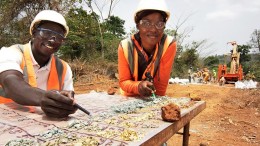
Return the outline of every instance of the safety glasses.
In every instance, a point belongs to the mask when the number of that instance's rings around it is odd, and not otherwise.
[[[65,39],[64,35],[61,34],[52,30],[43,28],[37,28],[38,31],[39,29],[39,33],[42,38],[50,40],[53,40],[57,43],[62,43]]]
[[[154,25],[156,29],[160,30],[165,28],[165,22],[160,21],[156,23],[155,24],[150,22],[151,21],[145,20],[140,20],[139,24],[143,27],[146,28],[150,29],[150,27],[151,29]]]

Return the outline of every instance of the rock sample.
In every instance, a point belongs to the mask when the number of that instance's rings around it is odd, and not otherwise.
[[[162,113],[161,111],[161,116],[163,120],[169,122],[173,122],[179,120],[181,116],[180,114],[180,110],[179,106],[173,103],[170,103],[170,104],[163,106],[161,109]]]

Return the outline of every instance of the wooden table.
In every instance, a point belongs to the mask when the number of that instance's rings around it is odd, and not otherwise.
[[[190,121],[202,111],[206,108],[206,104],[204,101],[200,101],[188,109],[181,113],[181,119],[178,121],[172,123],[168,123],[164,125],[166,126],[162,126],[162,129],[156,133],[152,134],[154,135],[150,137],[145,140],[141,141],[143,142],[139,144],[141,145],[144,146],[159,146],[161,145],[169,139],[175,134],[182,128],[183,128],[183,134],[182,132],[183,138],[183,146],[188,146],[189,142],[189,133]]]
[[[43,133],[55,127],[59,128],[69,133],[79,134],[79,132],[81,136],[91,136],[96,138],[100,143],[100,145],[104,145],[108,144],[113,145],[126,145],[159,146],[165,142],[175,134],[182,128],[184,128],[183,139],[183,145],[186,146],[188,145],[189,133],[189,129],[190,121],[197,115],[206,108],[206,103],[203,101],[198,101],[188,108],[181,109],[181,120],[171,123],[162,121],[160,115],[158,114],[153,119],[149,120],[138,121],[134,127],[129,127],[138,131],[143,131],[143,136],[141,139],[132,141],[125,141],[119,138],[120,136],[111,137],[107,138],[100,135],[98,133],[75,129],[71,129],[67,128],[68,122],[75,120],[81,120],[86,121],[90,119],[86,114],[78,110],[75,114],[71,115],[68,119],[55,119],[46,117],[39,107],[27,107],[19,105],[14,103],[4,104],[0,105],[0,145],[5,145],[9,141],[15,139],[23,138],[29,139],[33,139],[41,143],[48,141],[55,140],[55,138],[43,139],[40,137],[40,133]],[[93,116],[102,114],[106,112],[111,111],[111,106],[115,107],[127,103],[135,102],[140,100],[140,99],[124,97],[123,96],[115,95],[112,96],[105,93],[90,92],[92,93],[76,95],[76,99],[79,104],[89,110]],[[100,123],[102,126],[106,125],[107,129],[119,129],[118,133],[122,132],[126,128],[121,124],[126,121],[121,121],[121,123],[114,124]],[[159,126],[154,128],[143,128],[143,125],[149,123],[147,124],[155,122]],[[136,114],[130,114],[127,116],[135,116],[137,118],[147,113],[141,113],[140,115]],[[160,113],[160,109],[153,109],[156,113]],[[181,100],[176,98],[176,101]]]

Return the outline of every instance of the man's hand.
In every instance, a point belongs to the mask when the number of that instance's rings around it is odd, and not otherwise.
[[[140,95],[143,96],[149,96],[153,93],[151,92],[156,92],[152,90],[154,86],[152,82],[146,81],[141,81],[138,86],[138,90]]]
[[[56,93],[59,93],[70,98],[74,100],[74,93],[75,95],[74,91],[68,91],[64,90]]]
[[[41,105],[40,103],[41,108],[47,116],[51,117],[62,118],[66,117],[70,114],[74,114],[77,109],[78,108],[74,107],[74,92],[72,91],[63,91],[59,92],[55,91],[46,91],[43,98],[41,98]]]

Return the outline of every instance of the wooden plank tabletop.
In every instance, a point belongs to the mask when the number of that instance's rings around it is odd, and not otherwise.
[[[200,101],[198,102],[190,108],[189,109],[184,111],[181,115],[181,119],[178,121],[172,123],[168,125],[168,126],[157,133],[146,141],[140,144],[140,145],[145,146],[149,146],[153,145],[154,146],[161,145],[169,139],[175,134],[182,128],[187,124],[196,116],[202,111],[206,108],[206,104],[204,101]]]

